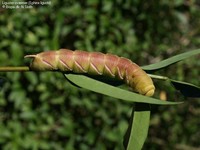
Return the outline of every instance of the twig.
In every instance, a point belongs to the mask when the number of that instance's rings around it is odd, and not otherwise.
[[[168,80],[170,78],[167,77],[158,75],[148,74],[151,78],[162,80]]]
[[[5,67],[0,67],[0,72],[22,72],[31,71],[29,67],[27,66],[13,67],[15,66],[10,67],[12,66],[7,66]]]

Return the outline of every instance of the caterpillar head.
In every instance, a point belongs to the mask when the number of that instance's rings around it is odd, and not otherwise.
[[[57,67],[57,55],[54,55],[57,53],[54,51],[49,51],[47,52],[43,52],[38,54],[32,55],[26,55],[25,58],[33,58],[32,62],[31,63],[30,68],[33,70],[39,71],[50,70],[55,70],[57,69],[56,65]]]

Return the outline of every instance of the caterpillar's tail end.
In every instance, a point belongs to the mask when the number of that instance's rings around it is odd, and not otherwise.
[[[152,89],[148,91],[145,95],[146,96],[153,96],[155,91],[155,89]]]
[[[143,92],[145,96],[153,96],[155,92],[155,87],[152,83],[152,85],[150,85],[144,88]]]
[[[35,58],[37,56],[35,55],[28,55],[24,56],[24,58]]]

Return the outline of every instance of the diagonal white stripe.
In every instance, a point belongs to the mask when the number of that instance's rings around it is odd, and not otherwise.
[[[90,65],[97,73],[97,74],[101,75],[104,74],[100,72],[94,64],[90,63]]]
[[[118,66],[117,67],[117,71],[120,78],[121,79],[123,79],[123,77],[120,70]]]
[[[65,66],[68,70],[72,71],[72,67],[71,69],[64,61],[60,59],[61,60],[59,60],[61,64]]]
[[[86,69],[85,71],[84,69],[78,62],[74,61],[75,64],[82,72],[87,73]]]
[[[105,67],[107,71],[111,74],[111,76],[115,77],[115,76],[110,69],[111,68],[107,68],[109,67],[105,64]]]

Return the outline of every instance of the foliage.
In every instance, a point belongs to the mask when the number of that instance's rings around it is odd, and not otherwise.
[[[154,98],[150,98],[146,96],[142,96],[119,88],[114,87],[98,81],[99,80],[96,76],[95,79],[81,75],[69,74],[65,74],[65,77],[73,84],[79,87],[85,88],[95,92],[110,96],[125,101],[130,102],[133,106],[132,114],[130,119],[129,126],[124,137],[124,145],[125,149],[130,150],[135,149],[133,150],[138,150],[142,148],[146,139],[148,132],[149,124],[151,109],[150,104],[169,105],[180,104],[180,102],[173,102],[158,100]],[[200,87],[194,85],[189,83],[170,79],[170,78],[164,76],[150,75],[154,78],[159,79],[166,81],[171,82],[174,87],[182,94],[187,97],[200,97],[199,92],[200,94]],[[157,63],[142,67],[149,71],[160,69],[174,63],[191,56],[195,54],[200,54],[200,49],[194,50],[189,52],[177,55],[170,58]],[[103,80],[103,82],[107,82],[109,80]],[[116,83],[118,81],[115,81],[115,85]]]
[[[99,51],[112,53],[129,58],[141,65],[153,63],[188,49],[193,48],[200,47],[199,32],[200,15],[198,1],[188,1],[180,0],[175,2],[162,0],[156,2],[152,0],[148,1],[129,0],[125,2],[121,0],[114,1],[98,0],[93,0],[77,1],[73,0],[53,1],[50,6],[40,6],[29,9],[0,9],[0,66],[18,66],[28,62],[22,58],[26,54],[34,53],[45,50],[56,49],[63,47],[73,49],[82,49],[90,51]],[[48,73],[1,73],[0,75],[6,77],[8,80],[3,87],[0,93],[0,148],[5,149],[73,149],[122,149],[122,138],[127,128],[132,105],[119,101],[114,101],[113,98],[107,97],[84,90],[75,88],[67,82],[63,82],[64,78],[60,73]],[[150,132],[146,143],[144,149],[189,149],[199,147],[199,122],[200,102],[194,99],[189,99],[190,101],[178,106],[162,107],[154,106],[151,121]],[[175,66],[171,66],[166,70],[157,71],[157,74],[164,74],[173,79],[192,82],[194,84],[199,85],[199,68],[200,64],[198,55],[196,58],[187,60],[179,63]],[[168,84],[162,86],[159,81],[155,81],[157,89],[156,97],[165,97],[176,100],[180,98],[177,93],[174,96],[173,91]]]

